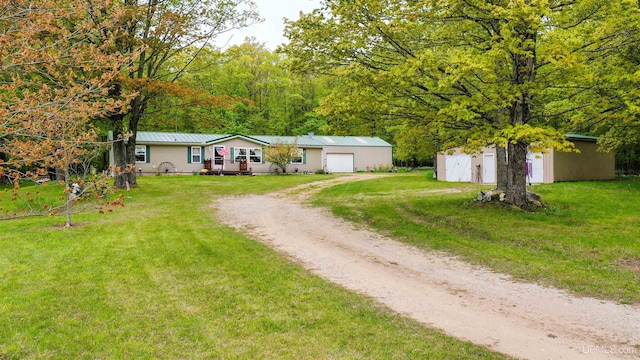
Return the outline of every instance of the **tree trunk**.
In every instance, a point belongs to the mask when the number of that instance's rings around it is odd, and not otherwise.
[[[118,137],[122,133],[114,131],[114,139],[117,140],[112,143],[114,160],[115,171],[114,182],[114,186],[121,189],[126,188],[126,182],[128,179],[126,175],[127,167],[127,163],[126,146],[124,140],[118,141]]]
[[[438,172],[437,159],[437,154],[436,152],[433,156],[434,161],[433,163],[433,167],[434,171],[433,176],[434,179],[437,179]]]
[[[521,42],[522,51],[512,53],[512,76],[511,83],[519,88],[520,93],[512,102],[509,113],[510,123],[513,127],[531,123],[532,118],[533,94],[525,85],[534,83],[536,76],[536,45],[537,35],[536,31],[530,31],[531,26],[527,19],[523,17],[521,26],[515,26],[514,29]],[[529,143],[523,140],[521,136],[517,134],[516,138],[509,139],[507,148],[508,162],[508,168],[507,188],[505,194],[505,202],[522,208],[528,205],[526,193],[526,157]],[[530,4],[531,0],[525,0],[526,5]]]
[[[127,141],[125,150],[126,154],[126,158],[130,161],[128,163],[133,165],[129,167],[133,170],[131,171],[126,171],[126,180],[129,184],[129,186],[137,185],[136,175],[135,168],[135,157],[136,137],[137,133],[133,131],[133,135]],[[148,153],[147,156],[151,156]]]
[[[126,142],[122,141],[114,142],[113,146],[114,152],[114,160],[115,166],[120,170],[115,174],[114,185],[117,188],[127,188],[127,183],[131,186],[137,185],[137,180],[135,171],[130,170],[135,168],[135,155],[136,139],[138,124],[145,110],[147,99],[143,98],[139,95],[131,101],[131,108],[129,112],[129,116],[128,129],[131,133],[131,137],[128,138]],[[112,123],[122,127],[124,120],[124,114],[116,114],[112,116]],[[114,131],[114,139],[118,139],[117,135],[122,135],[122,132]]]
[[[131,164],[135,165],[135,151],[138,126],[140,121],[146,110],[149,98],[144,95],[137,95],[131,102],[131,106],[129,114],[129,131],[131,131],[132,135],[126,145],[126,153],[128,160],[130,158]],[[130,171],[127,175],[130,186],[137,185],[137,179],[135,171]]]
[[[66,218],[65,227],[71,227],[72,223],[71,224],[72,218],[72,203],[74,200],[74,195],[72,192],[71,183],[70,185],[68,166],[65,166],[64,170],[62,171],[65,179],[66,193]]]
[[[497,190],[506,191],[508,184],[508,168],[507,151],[504,147],[496,146],[497,174]]]
[[[508,164],[508,182],[505,194],[505,201],[510,204],[520,207],[524,207],[528,204],[526,194],[526,166],[527,144],[520,142],[508,145],[508,155],[509,159]]]

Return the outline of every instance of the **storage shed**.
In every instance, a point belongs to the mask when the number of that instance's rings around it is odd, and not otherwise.
[[[527,158],[527,183],[533,184],[540,183],[550,183],[562,181],[610,180],[615,178],[615,159],[613,153],[598,151],[597,137],[569,134],[566,138],[571,141],[580,152],[562,152],[549,149],[548,153],[528,153]],[[465,154],[459,148],[437,155],[437,179],[443,181],[494,184],[497,180],[496,152],[494,147],[488,147],[476,154]]]

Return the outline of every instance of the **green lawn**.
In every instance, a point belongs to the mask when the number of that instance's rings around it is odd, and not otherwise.
[[[376,306],[372,301],[325,282],[262,245],[217,223],[210,205],[217,197],[233,194],[262,193],[328,177],[317,175],[246,177],[144,177],[139,179],[140,187],[126,194],[126,206],[100,216],[96,210],[74,216],[75,228],[61,228],[62,217],[40,217],[0,222],[0,359],[142,358],[165,359],[252,359],[256,358],[321,359],[496,359],[505,357],[454,339]],[[59,195],[60,187],[24,188],[21,193],[43,191],[33,203]],[[12,207],[10,191],[0,196],[3,212]],[[389,186],[386,179],[373,182],[372,186]],[[424,177],[408,178],[412,182],[425,182]],[[460,197],[453,203],[467,209]]]
[[[431,172],[422,172],[342,185],[322,191],[315,199],[316,204],[331,207],[335,213],[352,221],[366,223],[400,240],[423,248],[441,250],[459,255],[469,261],[511,274],[516,278],[566,289],[580,295],[585,295],[627,303],[640,303],[640,195],[640,179],[636,178],[607,182],[579,182],[536,185],[531,189],[541,194],[546,208],[534,213],[527,213],[504,206],[481,204],[474,201],[479,189],[486,188],[479,185],[446,183],[433,180]]]

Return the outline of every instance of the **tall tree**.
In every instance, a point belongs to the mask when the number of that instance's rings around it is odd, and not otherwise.
[[[31,1],[2,1],[0,3],[0,76],[1,80],[0,103],[0,151],[5,157],[0,163],[0,176],[7,175],[14,179],[15,189],[19,187],[20,179],[33,179],[47,173],[47,169],[55,169],[63,178],[67,185],[67,189],[71,189],[70,171],[88,157],[96,148],[97,134],[90,120],[122,108],[123,104],[107,99],[106,95],[113,80],[119,76],[119,68],[127,63],[127,59],[118,54],[107,54],[106,48],[119,36],[125,35],[112,30],[106,38],[104,30],[111,27],[111,21],[95,23],[87,20],[85,14],[89,9],[84,1],[67,0],[63,1],[47,0],[35,3]],[[71,224],[71,197],[66,200],[67,226]],[[123,13],[113,12],[114,19],[118,19]]]
[[[195,89],[215,97],[228,97],[236,100],[228,107],[212,107],[204,103],[181,101],[177,96],[170,94],[161,95],[150,102],[148,115],[140,125],[145,129],[166,129],[194,132],[246,133],[277,135],[298,135],[310,132],[321,133],[326,124],[323,118],[313,112],[326,87],[321,77],[306,74],[302,75],[291,73],[285,65],[287,60],[280,54],[269,50],[254,38],[247,38],[243,44],[232,46],[223,52],[209,48],[203,49],[186,68],[186,72],[178,82],[182,88]],[[191,56],[180,56],[170,63],[173,68],[183,67],[185,59],[191,59]]]
[[[630,150],[640,148],[640,89],[640,14],[640,1],[625,1],[619,5],[625,16],[612,16],[600,20],[603,24],[616,31],[619,35],[607,44],[607,50],[610,56],[596,58],[593,65],[595,74],[597,79],[591,91],[580,94],[583,102],[593,104],[575,113],[572,119],[572,130],[576,132],[582,132],[600,136],[600,144],[607,150],[625,149]]]
[[[444,137],[443,146],[463,146],[471,151],[489,145],[504,147],[508,155],[504,157],[506,180],[506,202],[526,207],[526,154],[528,149],[539,150],[551,147],[567,151],[571,146],[563,135],[568,116],[554,110],[563,109],[569,112],[582,106],[576,102],[576,94],[593,86],[594,79],[590,65],[596,57],[606,56],[606,46],[621,39],[621,34],[601,20],[609,16],[626,16],[625,4],[601,0],[557,1],[549,0],[450,0],[444,1],[338,0],[323,2],[323,7],[288,24],[286,34],[291,40],[285,52],[297,60],[293,65],[302,70],[312,69],[341,77],[342,84],[324,104],[324,112],[332,116],[336,125],[343,126],[344,120],[362,126],[362,119],[370,118],[382,126],[417,123],[440,129],[438,133]]]
[[[114,160],[119,169],[127,169],[135,160],[135,150],[136,136],[140,121],[148,109],[149,101],[164,90],[176,89],[162,84],[177,82],[194,57],[185,60],[181,68],[169,68],[169,62],[177,56],[188,54],[195,56],[219,35],[248,25],[259,20],[254,3],[250,0],[202,0],[168,1],[150,0],[143,2],[135,0],[122,0],[122,3],[116,3],[110,8],[97,9],[89,15],[99,20],[110,16],[112,11],[124,8],[133,16],[119,25],[128,32],[129,38],[112,43],[111,53],[120,53],[125,55],[136,54],[136,61],[132,66],[122,69],[124,79],[114,84],[110,96],[116,100],[128,92],[135,95],[130,102],[126,112],[113,113],[109,118],[108,125],[114,132],[115,138],[123,138],[127,140],[114,147]],[[126,183],[135,184],[135,172],[125,171],[116,176],[115,183],[116,187],[124,187]],[[184,50],[194,47],[199,50],[190,53]]]

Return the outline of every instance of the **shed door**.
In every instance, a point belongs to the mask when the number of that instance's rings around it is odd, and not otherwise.
[[[327,154],[327,170],[332,173],[354,173],[354,154]]]
[[[496,183],[496,165],[495,154],[483,154],[483,183],[492,184]]]
[[[471,156],[463,154],[461,155],[447,155],[445,158],[445,162],[446,180],[450,182],[471,182]]]
[[[544,165],[542,153],[527,153],[527,175],[526,182],[532,184],[543,183],[544,178],[543,175],[543,165]]]

